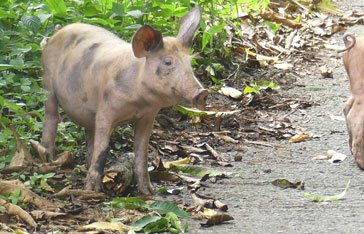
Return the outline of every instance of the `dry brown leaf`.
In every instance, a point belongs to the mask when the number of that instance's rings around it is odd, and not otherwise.
[[[79,227],[78,230],[83,232],[86,231],[103,231],[107,230],[110,231],[114,231],[123,233],[127,233],[131,228],[129,226],[119,223],[100,222],[96,222],[91,224]]]
[[[27,150],[22,141],[17,133],[15,128],[13,127],[11,127],[12,132],[14,137],[15,137],[17,149],[16,152],[11,161],[9,167],[25,166],[26,162],[31,163],[35,162],[34,161],[29,151]]]
[[[295,135],[289,139],[289,142],[296,143],[304,141],[313,137],[311,136],[313,135],[304,133],[300,133]]]
[[[57,205],[44,198],[43,198],[29,190],[22,182],[18,180],[14,180],[8,181],[0,180],[0,193],[4,195],[13,193],[18,189],[20,189],[21,193],[20,197],[23,202],[28,203],[34,204],[37,207],[41,209],[48,210],[55,210],[58,208]]]
[[[29,225],[30,227],[34,228],[38,225],[37,224],[30,214],[24,210],[20,207],[14,204],[8,202],[0,198],[0,206],[6,207],[5,208],[9,214],[18,216],[21,219]]]

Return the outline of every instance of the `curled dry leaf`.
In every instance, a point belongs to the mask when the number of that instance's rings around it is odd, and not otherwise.
[[[30,203],[41,209],[48,210],[55,210],[59,207],[47,199],[41,197],[28,189],[22,182],[18,180],[14,180],[8,181],[0,180],[0,194],[4,195],[8,194],[12,194],[18,189],[20,189],[21,193],[20,194],[20,200],[26,203]]]
[[[304,133],[300,133],[295,135],[289,139],[289,142],[296,143],[304,141],[308,139],[312,138],[312,135],[310,134]]]
[[[40,144],[41,143],[32,139],[28,141],[31,143],[31,144],[33,148],[38,154],[42,160],[43,162],[47,162],[46,155],[46,148]]]
[[[99,222],[96,222],[91,224],[79,227],[78,230],[79,231],[83,232],[88,231],[111,231],[115,232],[126,233],[130,230],[131,230],[131,227],[128,226],[120,223]]]
[[[340,153],[337,152],[333,150],[328,150],[327,155],[331,158],[327,160],[329,161],[329,162],[333,164],[338,164],[343,161],[347,158],[347,155]]]
[[[333,150],[328,150],[326,154],[327,155],[318,155],[312,158],[312,160],[327,160],[331,163],[333,164],[337,164],[343,161],[347,158],[347,155],[340,153],[337,152]]]
[[[290,182],[289,180],[285,179],[277,179],[273,181],[272,180],[272,184],[279,187],[284,189],[291,188],[302,190],[304,190],[304,182],[300,181],[296,182]]]
[[[242,92],[232,87],[223,86],[225,87],[221,87],[221,88],[218,92],[224,95],[232,98],[237,99],[242,98],[240,97],[244,94]]]
[[[234,219],[231,215],[224,213],[218,212],[214,210],[206,208],[204,208],[203,211],[198,212],[195,216],[196,218],[201,219],[208,219],[204,222],[200,224],[203,226],[211,226],[219,224],[223,222],[229,221]]]
[[[24,210],[20,207],[14,204],[8,202],[0,198],[0,206],[6,207],[5,208],[9,215],[15,215],[17,216],[29,225],[30,227],[34,228],[38,225],[37,224],[30,214]]]
[[[167,162],[164,163],[164,167],[167,169],[171,169],[173,167],[177,165],[182,165],[189,164],[191,160],[191,158],[187,157],[179,160]]]
[[[150,173],[149,171],[150,179],[153,181],[163,181],[178,182],[182,180],[179,176],[167,171],[151,171]]]
[[[333,71],[325,66],[324,64],[323,66],[322,66],[318,69],[320,69],[321,76],[325,78],[333,78]]]
[[[88,190],[76,189],[71,189],[71,186],[67,186],[53,196],[60,198],[70,196],[75,196],[85,200],[88,199],[104,199],[107,197],[104,193],[100,193]]]
[[[206,148],[211,154],[214,158],[218,160],[223,162],[227,162],[228,160],[215,151],[209,144],[206,143],[204,144]]]
[[[232,143],[236,144],[240,142],[239,141],[234,139],[233,138],[222,133],[217,132],[213,132],[213,135],[217,138],[222,140],[228,143]]]
[[[275,68],[282,70],[288,70],[292,68],[293,68],[293,64],[285,62],[281,62],[283,63],[277,63],[273,65]]]
[[[345,196],[350,184],[350,180],[349,180],[344,190],[344,191],[339,194],[331,196],[321,196],[313,195],[307,192],[304,193],[304,197],[311,199],[315,202],[319,202],[334,201],[340,200],[344,198],[344,196]]]
[[[43,210],[34,210],[30,212],[32,213],[31,214],[36,220],[47,219],[56,217],[65,216],[66,214],[67,213],[55,212]]]
[[[34,161],[29,151],[27,150],[22,141],[17,133],[15,128],[13,127],[11,127],[11,129],[16,141],[16,145],[17,149],[15,154],[11,161],[9,166],[10,168],[12,167],[23,166],[27,163],[33,163]]]

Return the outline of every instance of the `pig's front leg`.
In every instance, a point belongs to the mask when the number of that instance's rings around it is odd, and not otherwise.
[[[148,116],[141,119],[135,121],[134,134],[134,151],[135,155],[134,170],[134,174],[138,187],[139,192],[144,195],[150,195],[154,193],[153,188],[150,179],[147,167],[148,159],[147,151],[148,149],[150,136],[152,131],[154,119],[155,114],[151,116]]]
[[[86,157],[86,167],[87,169],[90,168],[91,163],[92,155],[94,144],[94,136],[95,134],[94,129],[85,129],[86,137],[86,143],[87,149],[85,159]]]
[[[108,155],[108,149],[110,136],[112,129],[111,123],[101,116],[100,118],[97,115],[95,125],[95,133],[93,141],[93,147],[92,152],[91,159],[86,159],[89,167],[87,176],[85,189],[90,190],[97,191],[101,191],[101,177],[103,173],[106,160],[106,156]]]

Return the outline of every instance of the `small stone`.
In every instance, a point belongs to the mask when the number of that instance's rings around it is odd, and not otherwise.
[[[235,155],[234,157],[234,161],[239,162],[237,161],[242,161],[242,155]]]

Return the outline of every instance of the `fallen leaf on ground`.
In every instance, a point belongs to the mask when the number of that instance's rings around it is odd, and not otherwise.
[[[344,191],[339,194],[331,196],[319,196],[313,195],[307,192],[304,193],[304,197],[311,199],[315,202],[335,201],[342,199],[345,195],[348,189],[350,184],[350,180],[349,180]]]
[[[163,164],[166,169],[169,169],[177,165],[181,165],[182,163],[182,165],[189,164],[191,160],[189,157],[184,158],[179,160],[174,161],[166,162]]]
[[[225,87],[221,87],[221,88],[218,92],[224,95],[235,99],[239,99],[242,95],[243,93],[240,91],[232,87],[231,87],[223,86]]]
[[[79,227],[78,230],[79,231],[83,232],[86,231],[106,231],[104,230],[112,231],[116,231],[124,233],[127,233],[130,229],[131,231],[131,227],[120,223],[99,222],[96,222],[91,224]]]
[[[289,139],[289,142],[296,143],[304,141],[308,139],[312,138],[312,135],[304,133],[300,133],[295,135]]]
[[[203,167],[199,166],[191,165],[186,165],[180,164],[182,165],[172,165],[174,166],[170,168],[171,170],[176,171],[183,173],[188,174],[192,176],[199,177],[205,177],[203,176],[208,175],[211,177],[218,176],[222,176],[226,175],[226,173],[210,168]]]
[[[333,78],[333,74],[332,70],[328,68],[325,66],[321,66],[319,69],[322,77],[327,78]]]
[[[24,210],[19,206],[8,202],[0,198],[0,206],[5,207],[5,208],[8,213],[9,214],[17,216],[22,220],[27,223],[30,227],[34,228],[38,225],[37,224],[30,214]]]
[[[333,164],[338,164],[345,160],[347,157],[347,155],[340,153],[337,152],[333,150],[328,150],[327,155],[331,158],[328,161]]]
[[[211,226],[219,224],[223,222],[232,220],[234,219],[231,215],[224,213],[218,212],[214,210],[208,208],[204,208],[203,211],[198,212],[195,216],[196,218],[201,219],[207,219],[207,221],[203,223],[200,224],[203,226]]]
[[[273,65],[274,67],[282,70],[288,70],[292,68],[293,68],[293,64],[285,62],[281,63],[277,63]]]
[[[297,189],[304,190],[304,182],[300,181],[296,182],[290,182],[289,180],[285,179],[277,179],[273,181],[272,180],[272,184],[279,187],[284,189],[288,188],[292,188]]]

